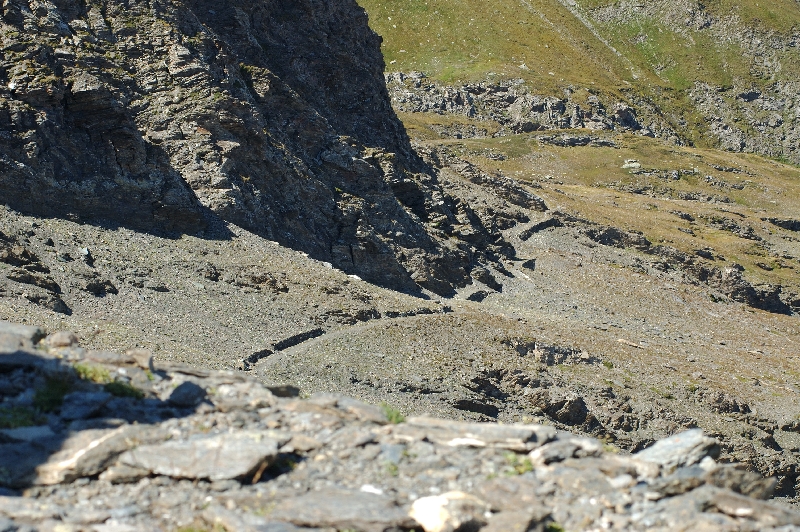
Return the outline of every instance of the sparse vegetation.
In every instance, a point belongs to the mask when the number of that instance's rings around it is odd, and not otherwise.
[[[117,397],[128,397],[138,399],[144,398],[145,394],[140,390],[127,383],[119,381],[115,381],[109,383],[104,386],[105,391]]]
[[[526,456],[521,456],[515,453],[510,452],[505,455],[506,460],[510,468],[506,471],[506,475],[510,476],[521,475],[533,471],[534,467],[532,461]]]
[[[37,425],[44,422],[44,418],[34,410],[28,407],[18,406],[12,407],[0,407],[0,429],[12,429]]]
[[[74,383],[71,377],[67,375],[59,375],[46,378],[45,385],[36,390],[33,400],[33,406],[42,412],[48,413],[56,410],[61,407],[65,395],[71,392],[74,387]]]
[[[399,468],[397,464],[393,462],[388,462],[388,461],[384,464],[384,468],[387,475],[393,477],[397,477],[399,474]]]
[[[99,384],[111,383],[112,379],[108,370],[100,366],[91,364],[79,363],[74,366],[75,371],[80,379]]]
[[[380,405],[382,410],[388,421],[392,424],[398,424],[404,422],[405,418],[401,412],[387,403],[384,402]]]

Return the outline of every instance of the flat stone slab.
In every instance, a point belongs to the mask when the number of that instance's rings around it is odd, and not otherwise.
[[[132,467],[148,470],[155,474],[177,478],[223,480],[242,478],[254,473],[259,467],[272,463],[278,455],[278,450],[282,444],[289,440],[289,436],[282,437],[275,434],[257,431],[242,431],[242,432],[195,436],[187,440],[179,441],[170,441],[159,444],[142,446],[127,452],[120,457],[119,463]]]
[[[414,417],[401,424],[394,426],[393,433],[395,437],[404,441],[415,441],[424,440],[434,443],[457,446],[501,448],[520,452],[532,450],[554,440],[558,432],[552,427],[537,425],[503,425],[484,423],[467,423],[423,417]]]
[[[658,464],[668,471],[672,471],[676,468],[690,466],[698,464],[707,456],[714,458],[719,455],[719,444],[715,439],[705,436],[701,429],[692,429],[658,441],[652,446],[634,455],[639,460]]]
[[[34,483],[41,485],[50,485],[68,482],[84,477],[93,476],[102,472],[111,465],[115,458],[135,444],[138,439],[146,435],[147,430],[144,426],[134,425],[124,425],[115,429],[95,429],[81,431],[66,438],[61,446],[61,450],[50,456],[48,460],[37,467]]]
[[[391,500],[381,495],[358,491],[340,490],[313,491],[298,497],[282,500],[268,517],[272,520],[288,522],[302,527],[330,527],[340,530],[356,530],[364,532],[383,532],[387,530],[419,528],[419,525]]]

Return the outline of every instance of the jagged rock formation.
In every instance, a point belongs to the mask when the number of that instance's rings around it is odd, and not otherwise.
[[[351,0],[328,2],[228,2],[61,2],[41,4],[15,0],[4,3],[1,33],[3,55],[0,64],[0,196],[11,208],[47,216],[68,216],[97,223],[194,234],[208,228],[208,236],[220,237],[214,218],[219,217],[377,283],[407,291],[423,287],[442,294],[469,282],[469,272],[478,261],[492,260],[496,250],[488,238],[484,246],[459,244],[432,229],[443,219],[455,220],[454,203],[441,189],[436,178],[414,154],[402,126],[392,112],[383,79],[379,39],[368,27],[366,14]],[[474,233],[487,233],[476,225]]]
[[[327,393],[300,400],[291,386],[266,387],[242,374],[203,370],[185,365],[155,365],[148,350],[136,349],[121,353],[81,349],[74,334],[0,322],[0,485],[0,525],[5,530],[173,530],[186,526],[243,531],[357,530],[365,532],[395,530],[453,531],[582,530],[609,527],[619,530],[666,529],[796,530],[800,525],[799,513],[767,501],[776,483],[731,464],[718,464],[719,444],[698,430],[680,433],[631,456],[595,439],[571,435],[549,426],[478,424],[423,418],[402,419],[398,412]]]
[[[394,108],[401,112],[448,114],[473,119],[487,126],[459,124],[438,128],[441,135],[454,138],[478,138],[490,136],[500,136],[546,130],[588,129],[598,131],[632,132],[639,135],[662,138],[677,144],[683,143],[681,138],[663,118],[655,107],[641,98],[633,98],[636,102],[612,101],[595,89],[589,89],[582,102],[573,94],[578,92],[574,87],[564,88],[564,97],[537,95],[522,79],[468,84],[461,86],[447,86],[428,79],[422,72],[396,72],[385,75]]]

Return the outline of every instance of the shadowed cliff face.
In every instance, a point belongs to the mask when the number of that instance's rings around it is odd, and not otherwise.
[[[442,192],[437,179],[414,154],[402,126],[392,111],[383,78],[380,38],[369,29],[365,12],[352,0],[237,2],[101,1],[44,3],[9,0],[3,4],[0,86],[0,197],[12,208],[45,216],[67,216],[147,230],[199,232],[214,215],[385,286],[412,292],[422,287],[445,295],[468,282],[470,267],[508,251],[508,246],[473,216],[466,222],[456,214],[469,208]],[[470,245],[453,238],[452,225],[470,225]]]

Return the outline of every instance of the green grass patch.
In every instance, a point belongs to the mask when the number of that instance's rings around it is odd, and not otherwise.
[[[444,82],[472,81],[495,77],[516,77],[524,79],[544,92],[559,94],[563,79],[587,85],[594,82],[609,86],[620,85],[624,79],[633,79],[625,63],[606,47],[562,5],[553,0],[530,0],[524,3],[506,0],[487,2],[483,0],[401,0],[390,2],[375,0],[359,0],[370,16],[370,26],[384,38],[382,48],[389,71],[419,70]]]
[[[505,456],[505,458],[510,468],[506,472],[506,476],[512,476],[521,475],[533,471],[534,467],[532,461],[526,456],[520,456],[515,453],[508,452]]]
[[[48,413],[53,412],[60,408],[63,402],[64,396],[71,392],[74,388],[74,381],[66,375],[61,376],[56,376],[47,378],[44,386],[36,390],[33,400],[33,406],[42,412]]]
[[[399,469],[398,465],[392,462],[386,462],[384,466],[385,467],[385,471],[387,475],[393,477],[397,477],[399,474]]]
[[[380,406],[389,423],[393,424],[397,424],[401,423],[405,421],[405,416],[401,412],[384,401]]]
[[[129,384],[119,381],[115,381],[105,385],[104,387],[105,391],[117,397],[128,397],[137,399],[141,399],[145,397],[145,393]]]
[[[74,368],[78,376],[81,380],[88,381],[99,384],[103,384],[112,382],[111,376],[108,370],[100,366],[81,363],[77,363]]]
[[[15,407],[0,407],[0,429],[12,429],[43,424],[47,419],[33,409],[28,407],[17,406]]]

